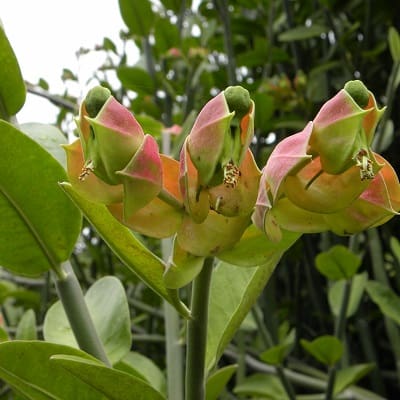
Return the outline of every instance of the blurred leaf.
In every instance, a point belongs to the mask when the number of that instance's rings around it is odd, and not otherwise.
[[[75,377],[66,373],[62,367],[50,361],[50,357],[56,354],[73,355],[77,356],[98,362],[98,361],[82,351],[64,346],[38,341],[12,341],[0,343],[0,377],[12,387],[18,390],[26,399],[33,400],[77,400],[109,400],[93,388],[85,384]]]
[[[142,127],[143,131],[147,134],[149,134],[156,138],[161,138],[162,132],[164,128],[164,125],[160,122],[154,118],[148,115],[144,115],[142,114],[140,115],[136,114],[135,117],[136,119]]]
[[[299,40],[303,40],[321,36],[321,34],[325,33],[329,30],[326,26],[314,24],[308,27],[306,26],[299,26],[292,29],[286,31],[278,35],[278,40],[282,42],[287,42]]]
[[[15,339],[20,340],[37,340],[36,323],[36,317],[34,312],[32,309],[28,309],[22,316],[20,320],[16,330]]]
[[[230,379],[237,369],[239,367],[236,365],[229,365],[217,370],[212,374],[211,374],[207,380],[206,387],[206,395],[205,400],[218,400],[221,393],[224,389]]]
[[[96,360],[91,360],[72,355],[55,355],[51,357],[50,363],[61,367],[77,378],[103,395],[108,400],[130,400],[133,398],[136,400],[162,400],[166,398],[162,395],[146,382],[126,373],[113,369],[107,367]]]
[[[400,244],[399,240],[396,237],[392,236],[390,238],[390,247],[398,263],[400,264]]]
[[[2,171],[0,175],[0,213],[2,217],[2,222],[0,228],[0,265],[16,273],[33,276],[37,275],[52,268],[58,268],[60,263],[68,259],[80,232],[81,218],[79,211],[57,185],[58,182],[66,179],[66,174],[61,165],[38,144],[8,123],[0,120],[0,167]]]
[[[256,373],[244,379],[244,381],[237,385],[234,389],[234,393],[241,396],[261,396],[266,399],[273,400],[288,400],[288,397],[284,388],[278,377],[274,375],[270,375],[266,374]]]
[[[270,95],[265,93],[257,92],[251,95],[255,104],[255,127],[259,129],[264,132],[266,127],[271,124],[271,118],[273,117],[275,110],[274,98]]]
[[[263,266],[251,268],[242,268],[221,261],[214,270],[211,285],[208,325],[206,360],[206,365],[209,371],[216,364],[226,346],[231,340],[268,281],[276,265],[282,256],[282,252],[270,253],[269,261]]]
[[[161,2],[164,6],[167,9],[172,10],[176,13],[177,13],[181,10],[182,6],[182,0],[161,0]],[[190,0],[186,0],[185,3],[185,5],[186,9],[190,8],[192,3],[192,1]]]
[[[4,328],[0,326],[0,343],[3,342],[9,341],[10,339],[8,335],[8,334]]]
[[[347,308],[346,317],[348,318],[354,315],[357,311],[365,290],[365,286],[368,279],[368,275],[365,271],[364,273],[358,274],[354,276],[352,281],[350,295],[349,303]],[[335,282],[329,289],[328,295],[329,303],[331,309],[333,314],[337,317],[339,315],[340,311],[343,294],[344,287],[346,283],[345,280],[340,280]]]
[[[354,276],[361,264],[361,258],[342,245],[335,245],[327,251],[318,254],[315,260],[317,269],[327,278],[331,280],[349,279]]]
[[[394,124],[392,119],[387,119],[383,127],[384,128],[379,131],[381,135],[375,135],[373,141],[372,148],[376,148],[377,143],[379,143],[379,150],[378,148],[379,153],[383,152],[388,149],[391,144],[393,143],[394,137]],[[382,135],[382,137],[379,136]]]
[[[99,234],[115,254],[128,268],[151,288],[156,293],[174,306],[182,315],[187,316],[186,312],[182,307],[181,303],[168,292],[163,281],[163,276],[165,269],[165,264],[139,241],[130,231],[114,218],[104,205],[93,203],[86,200],[75,191],[69,183],[63,182],[62,187],[83,212],[88,221],[94,226]]]
[[[69,142],[63,133],[56,127],[52,125],[45,124],[39,123],[26,123],[20,125],[20,129],[27,135],[37,142],[55,158],[62,166],[66,171],[66,154],[64,150],[61,146],[62,144],[66,144]]]
[[[389,29],[388,35],[388,39],[390,51],[394,62],[400,62],[400,36],[398,32],[395,27],[391,26]]]
[[[333,366],[342,356],[344,350],[343,345],[339,339],[333,336],[327,335],[323,335],[312,341],[308,341],[304,339],[301,339],[301,344],[307,352],[311,354],[315,358],[322,363],[328,366]]]
[[[0,23],[0,78],[1,76],[0,85],[0,118],[8,119],[11,116],[15,115],[21,109],[25,102],[26,94],[26,89],[17,59],[5,33],[3,28]]]
[[[129,30],[130,34],[134,35],[143,36],[141,37],[148,36],[155,22],[155,15],[152,10],[151,3],[149,0],[134,1],[130,0],[119,0],[119,5],[122,18]]]
[[[286,336],[282,342],[270,348],[261,354],[260,357],[266,364],[277,365],[281,364],[290,352],[293,346],[295,339],[295,331],[293,328]]]
[[[400,324],[400,297],[395,294],[390,288],[382,283],[375,281],[368,281],[366,284],[366,289],[372,301],[377,304],[379,308],[383,314],[391,319],[398,324]]]
[[[146,70],[138,67],[128,67],[124,66],[117,69],[117,75],[125,89],[131,90],[137,93],[149,94],[153,94],[155,90],[155,83],[153,79]]]
[[[114,277],[108,276],[98,280],[90,287],[85,296],[85,300],[97,332],[104,346],[106,354],[112,365],[116,363],[129,352],[131,345],[131,324],[129,308],[124,288],[119,280]],[[71,347],[79,348],[61,302],[59,300],[51,306],[46,315],[43,328],[43,332],[45,340],[54,343],[67,345]]]
[[[375,368],[375,364],[369,363],[371,364],[361,364],[348,367],[337,371],[334,389],[334,394],[337,395],[350,386],[354,384],[362,378],[369,373]]]
[[[152,360],[137,352],[131,351],[120,361],[114,366],[114,368],[132,375],[142,379],[152,386],[156,390],[165,395],[166,385],[165,377],[163,373],[159,368]]]
[[[170,22],[169,18],[159,18],[155,26],[154,30],[154,34],[155,42],[154,47],[160,55],[165,53],[172,48],[180,47],[180,38],[179,31],[177,25]],[[181,0],[177,1],[181,4]]]

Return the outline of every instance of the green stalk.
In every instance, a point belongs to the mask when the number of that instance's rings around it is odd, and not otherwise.
[[[103,362],[110,367],[110,363],[107,357],[103,346],[97,333],[88,309],[79,283],[73,271],[71,264],[67,260],[60,270],[56,272],[55,284],[60,299],[63,306],[73,332],[80,349],[92,355]]]
[[[209,298],[211,278],[213,267],[213,258],[205,258],[202,270],[193,282],[192,287],[191,307],[192,317],[187,323],[187,341],[186,364],[186,374],[185,385],[186,389],[185,400],[205,400],[205,374],[206,370],[205,365],[207,329]]]
[[[183,369],[183,351],[182,344],[180,341],[180,318],[175,308],[165,301],[164,304],[165,334],[167,376],[167,390],[169,399],[182,400],[184,399],[184,385],[183,378],[184,374]],[[173,244],[171,238],[161,240],[162,255],[165,262],[167,260],[172,252]],[[169,153],[168,144],[169,140],[163,140],[163,149],[167,154]]]

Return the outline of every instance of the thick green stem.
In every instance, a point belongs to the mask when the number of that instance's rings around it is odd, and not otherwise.
[[[185,394],[185,400],[205,400],[205,373],[206,371],[205,364],[207,329],[209,298],[210,287],[213,264],[213,258],[206,258],[202,270],[193,282],[192,287],[191,309],[192,317],[187,323],[187,340]]]
[[[63,306],[76,340],[80,348],[84,351],[103,361],[106,365],[110,366],[110,363],[106,356],[104,348],[99,338],[94,325],[85,301],[81,288],[69,262],[64,262],[65,274],[56,274],[55,283],[58,294]]]

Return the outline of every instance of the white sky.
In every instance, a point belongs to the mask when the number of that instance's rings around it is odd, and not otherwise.
[[[126,28],[119,13],[118,0],[70,0],[66,1],[50,0],[0,0],[0,19],[18,59],[24,79],[35,84],[40,78],[44,78],[50,85],[50,91],[56,93],[63,93],[63,86],[61,78],[62,68],[68,68],[75,73],[79,72],[79,86],[77,96],[86,93],[85,83],[96,66],[101,64],[100,56],[82,56],[78,64],[76,52],[80,47],[92,48],[97,44],[101,44],[103,37],[107,36],[116,43],[120,43],[119,38],[119,31]],[[27,101],[22,110],[17,116],[19,122],[34,122],[53,123],[55,119],[55,107],[45,100],[32,95],[28,95]]]

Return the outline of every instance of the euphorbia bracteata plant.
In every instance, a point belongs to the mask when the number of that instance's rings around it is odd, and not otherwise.
[[[377,124],[384,110],[378,109],[374,96],[367,89],[361,81],[349,81],[337,95],[324,104],[314,120],[307,125],[304,130],[285,139],[277,145],[263,170],[253,221],[259,227],[273,240],[279,240],[281,236],[281,229],[305,233],[319,232],[330,230],[340,235],[348,235],[382,224],[398,213],[400,209],[400,186],[395,172],[388,162],[371,150],[371,144]]]

